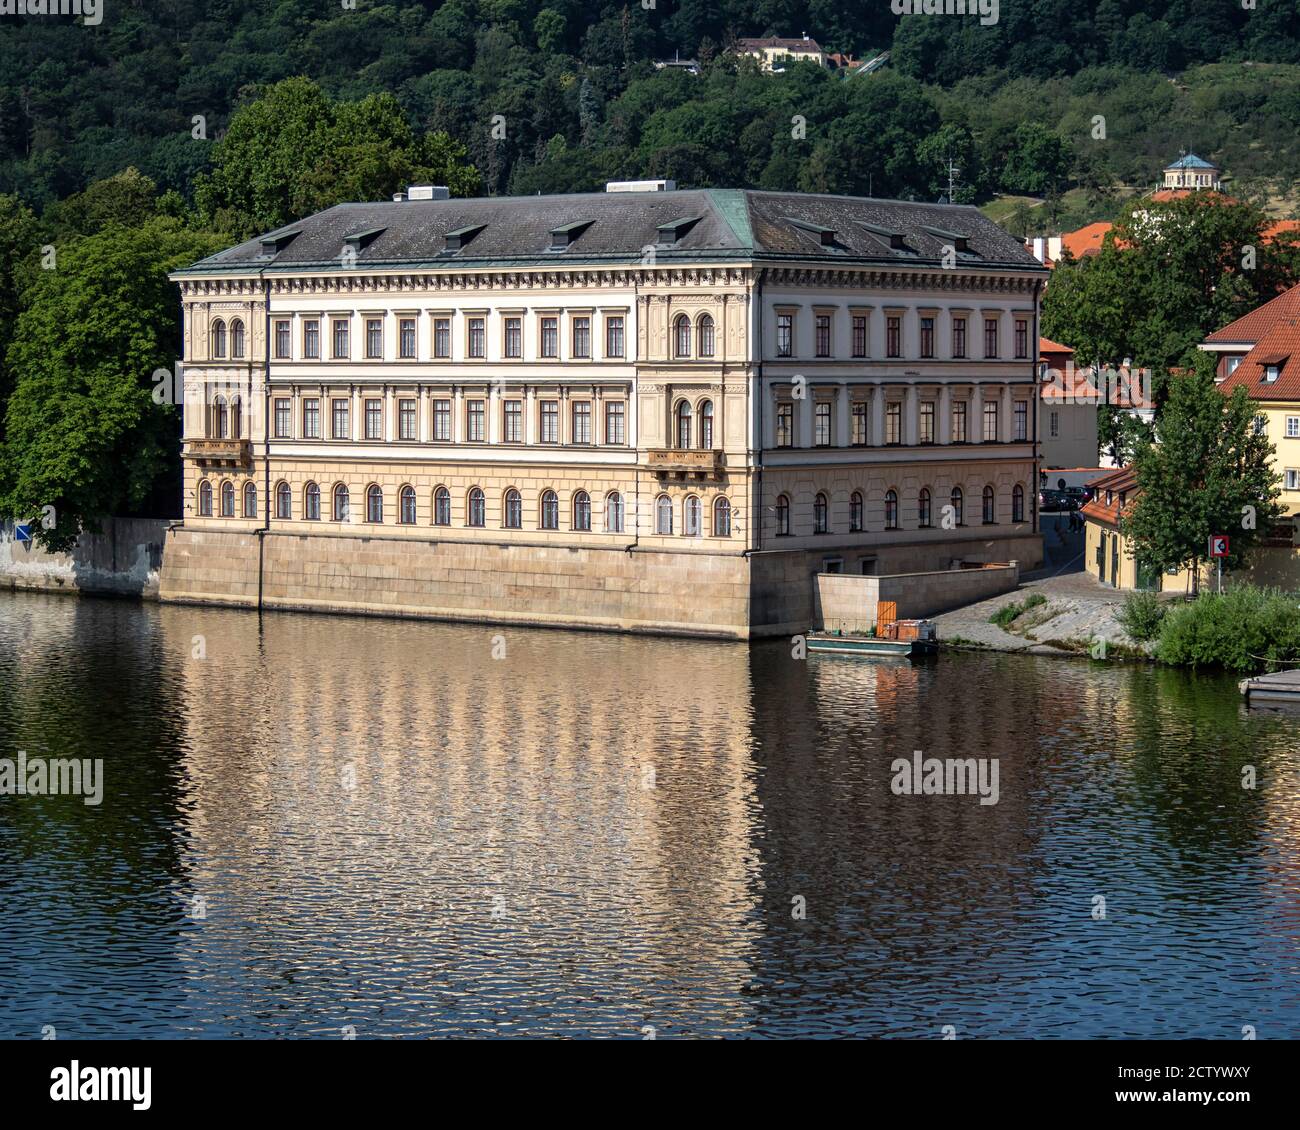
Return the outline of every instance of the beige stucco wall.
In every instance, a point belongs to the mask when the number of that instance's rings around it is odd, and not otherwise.
[[[816,578],[820,623],[825,630],[864,631],[876,625],[877,601],[895,601],[899,619],[919,618],[1015,589],[1019,582],[1019,564],[1006,564],[977,569],[962,569],[898,575],[875,576],[822,574]]]

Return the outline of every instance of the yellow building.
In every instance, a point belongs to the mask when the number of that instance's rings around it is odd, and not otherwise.
[[[1082,510],[1085,526],[1085,568],[1103,584],[1120,589],[1138,589],[1169,592],[1192,592],[1193,571],[1186,569],[1157,573],[1141,569],[1120,526],[1121,517],[1130,509],[1138,494],[1135,470],[1130,465],[1090,481],[1088,485],[1096,493]]]
[[[827,65],[826,55],[817,42],[805,34],[799,38],[768,37],[764,38],[747,38],[737,40],[737,48],[740,54],[750,56],[759,60],[760,68],[766,72],[779,72],[791,63],[807,61],[814,62],[823,67]]]
[[[418,185],[392,202],[340,205],[176,271],[185,310],[184,523],[168,540],[162,598],[738,636],[800,630],[812,621],[813,575],[822,571],[903,572],[1014,558],[1029,569],[1042,558],[1034,517],[1038,263],[975,208],[735,190],[680,191],[643,185],[568,196],[450,200],[445,191]]]

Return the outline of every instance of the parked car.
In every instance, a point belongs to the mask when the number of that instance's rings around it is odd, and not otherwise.
[[[1072,509],[1079,509],[1092,499],[1092,493],[1087,487],[1079,486],[1067,487],[1063,493],[1070,497],[1075,503]]]
[[[1067,496],[1064,492],[1056,490],[1041,490],[1039,496],[1039,509],[1044,512],[1066,510],[1070,509]]]

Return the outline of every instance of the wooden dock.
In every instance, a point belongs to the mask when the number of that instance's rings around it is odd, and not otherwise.
[[[1276,706],[1288,705],[1300,708],[1300,668],[1256,676],[1239,682],[1239,688],[1246,697],[1247,705]]]

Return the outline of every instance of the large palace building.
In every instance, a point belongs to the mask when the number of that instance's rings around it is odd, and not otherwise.
[[[803,631],[813,622],[817,572],[925,572],[973,562],[1042,560],[1035,520],[1038,300],[1045,269],[1013,239],[971,207],[739,190],[674,191],[671,182],[633,182],[599,194],[450,200],[443,189],[417,185],[391,202],[339,205],[177,271],[184,304],[184,520],[169,536],[162,581],[163,599],[744,637]]]

